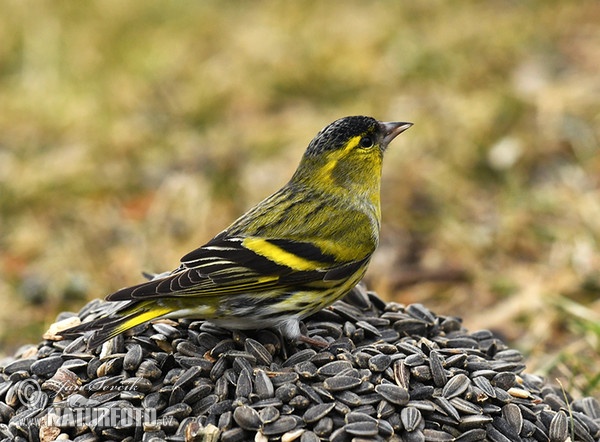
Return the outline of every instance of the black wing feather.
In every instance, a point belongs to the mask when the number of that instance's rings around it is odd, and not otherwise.
[[[182,265],[166,277],[121,289],[106,298],[111,301],[137,300],[162,297],[197,296],[213,296],[221,294],[228,294],[232,295],[270,289],[279,286],[289,286],[321,281],[325,282],[342,280],[354,274],[370,258],[339,266],[335,266],[335,258],[331,255],[323,253],[319,248],[308,242],[301,242],[284,239],[270,239],[269,242],[286,251],[302,258],[323,263],[323,269],[307,271],[299,271],[273,261],[242,246],[243,237],[227,237],[223,232],[203,246],[185,255],[182,259]]]

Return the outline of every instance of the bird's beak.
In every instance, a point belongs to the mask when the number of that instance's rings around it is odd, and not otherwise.
[[[383,141],[383,145],[386,146],[397,136],[409,128],[413,125],[413,123],[405,122],[380,122],[382,127],[384,135]]]

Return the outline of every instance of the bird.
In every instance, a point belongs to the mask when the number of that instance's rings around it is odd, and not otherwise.
[[[288,339],[310,342],[311,338],[302,335],[300,327],[301,320],[329,306],[349,292],[363,277],[379,241],[381,223],[380,192],[383,158],[390,141],[413,125],[407,122],[382,122],[367,116],[350,116],[338,119],[320,130],[308,145],[292,178],[280,189],[249,210],[208,242],[183,256],[176,270],[156,275],[152,280],[118,290],[106,297],[106,301],[115,305],[110,311],[58,333],[63,337],[86,334],[88,348],[93,348],[139,325],[161,318],[191,318],[207,320],[228,329],[243,330],[275,328]]]

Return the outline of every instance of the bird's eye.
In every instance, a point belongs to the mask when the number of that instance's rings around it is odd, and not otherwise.
[[[374,144],[372,138],[366,136],[362,138],[359,143],[361,148],[369,148],[373,147]]]

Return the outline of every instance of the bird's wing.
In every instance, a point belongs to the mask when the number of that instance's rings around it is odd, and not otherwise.
[[[286,287],[317,282],[334,283],[352,275],[368,261],[369,257],[355,261],[339,263],[334,256],[324,253],[312,243],[285,239],[267,239],[255,237],[230,237],[224,232],[205,245],[189,253],[182,258],[182,265],[168,276],[117,291],[106,298],[111,301],[138,300],[162,297],[176,297],[193,296],[197,297],[242,294],[272,289],[276,287]]]

